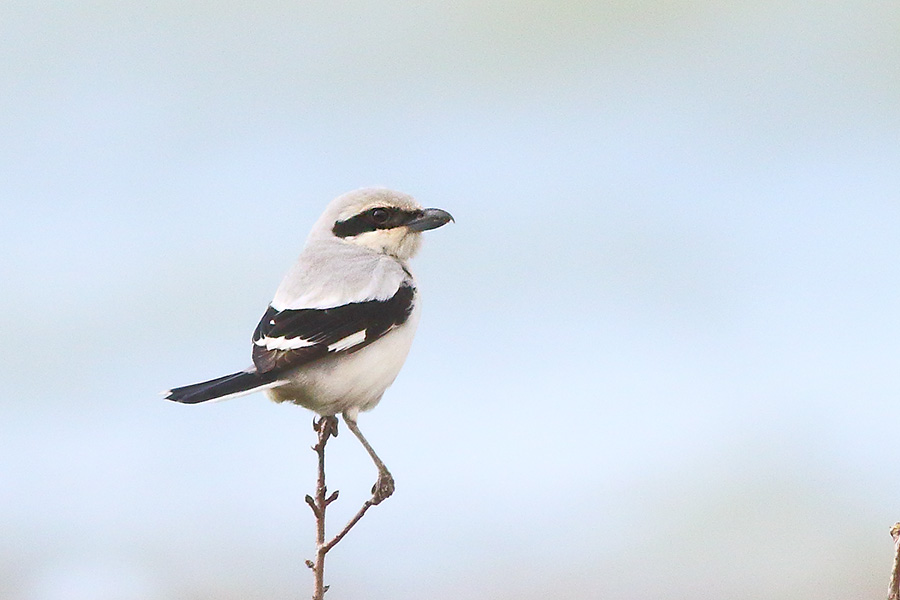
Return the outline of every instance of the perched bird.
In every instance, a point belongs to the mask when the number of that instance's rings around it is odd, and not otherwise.
[[[211,380],[166,391],[166,399],[187,404],[224,399],[263,390],[273,401],[296,403],[323,416],[342,415],[346,424],[367,450],[380,472],[374,490],[378,502],[393,492],[393,478],[357,427],[358,412],[373,408],[397,376],[409,352],[419,317],[418,289],[407,263],[420,248],[421,232],[439,227],[453,220],[448,211],[432,208],[423,209],[411,196],[382,188],[366,188],[347,193],[333,200],[315,224],[295,265],[285,276],[252,336],[252,368]]]

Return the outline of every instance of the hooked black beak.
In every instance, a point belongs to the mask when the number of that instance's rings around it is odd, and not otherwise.
[[[437,228],[442,226],[449,222],[454,220],[451,214],[441,209],[433,208],[426,208],[421,213],[406,224],[410,231],[420,232]]]

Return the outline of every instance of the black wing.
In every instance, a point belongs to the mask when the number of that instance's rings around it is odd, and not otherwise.
[[[404,283],[392,297],[386,300],[372,300],[347,304],[337,307],[322,309],[291,309],[279,311],[270,306],[261,320],[253,336],[253,361],[259,373],[264,373],[293,368],[331,354],[355,352],[381,337],[393,328],[403,324],[412,312],[415,290],[409,283]]]

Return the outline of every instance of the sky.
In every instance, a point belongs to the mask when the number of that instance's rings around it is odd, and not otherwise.
[[[413,264],[425,306],[413,350],[398,380],[360,426],[397,479],[396,495],[373,509],[327,558],[328,599],[734,598],[816,600],[883,595],[893,562],[889,527],[900,518],[898,421],[900,412],[900,6],[891,2],[502,2],[19,2],[0,5],[0,598],[14,600],[152,600],[310,597],[315,522],[303,498],[316,484],[311,412],[254,395],[212,405],[184,406],[163,402],[160,391],[245,368],[256,323],[327,201],[349,189],[382,184],[452,213],[457,222],[430,233]],[[328,526],[336,528],[367,498],[376,473],[361,447],[346,432],[328,445],[329,488],[341,490]]]

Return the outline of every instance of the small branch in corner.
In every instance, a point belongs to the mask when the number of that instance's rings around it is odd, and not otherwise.
[[[900,600],[900,522],[894,524],[890,531],[895,545],[894,560],[888,596],[888,600]]]

